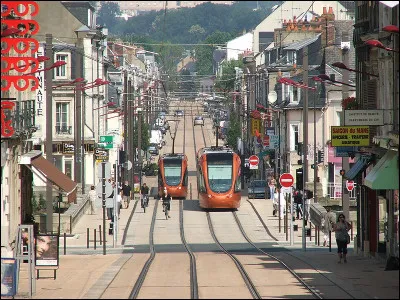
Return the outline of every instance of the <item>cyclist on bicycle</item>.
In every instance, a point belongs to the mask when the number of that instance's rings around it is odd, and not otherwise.
[[[170,195],[170,193],[169,195],[166,187],[164,187],[163,196],[162,195],[163,207],[163,212],[165,211],[164,208],[164,204],[166,208],[169,212],[170,210],[170,204],[172,199]],[[170,218],[170,216],[168,213],[168,218]]]
[[[143,183],[143,184],[140,191],[141,197],[141,206],[143,209],[144,203],[144,199],[146,196],[146,202],[148,202],[149,187],[145,184],[147,183]]]

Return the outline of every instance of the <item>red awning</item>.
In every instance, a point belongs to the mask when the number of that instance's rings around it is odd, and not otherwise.
[[[73,202],[76,200],[77,188],[77,184],[55,166],[42,156],[41,155],[31,159],[31,165],[41,172],[44,176],[64,191],[65,191],[68,198],[68,202]]]

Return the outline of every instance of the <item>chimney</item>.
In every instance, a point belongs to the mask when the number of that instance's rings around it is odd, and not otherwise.
[[[328,14],[335,14],[333,12],[333,8],[331,7],[329,7]]]
[[[323,15],[326,15],[327,13],[326,7],[323,7]]]

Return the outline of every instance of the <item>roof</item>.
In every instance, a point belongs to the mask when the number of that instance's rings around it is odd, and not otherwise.
[[[296,51],[301,49],[317,41],[321,34],[319,34],[312,38],[299,41],[293,43],[284,48],[283,50],[296,50]]]

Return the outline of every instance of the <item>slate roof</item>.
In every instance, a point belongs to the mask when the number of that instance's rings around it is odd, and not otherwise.
[[[301,49],[317,41],[321,34],[319,34],[315,36],[315,37],[299,41],[297,41],[293,43],[288,45],[287,47],[283,48],[283,50],[296,50],[296,51]]]

